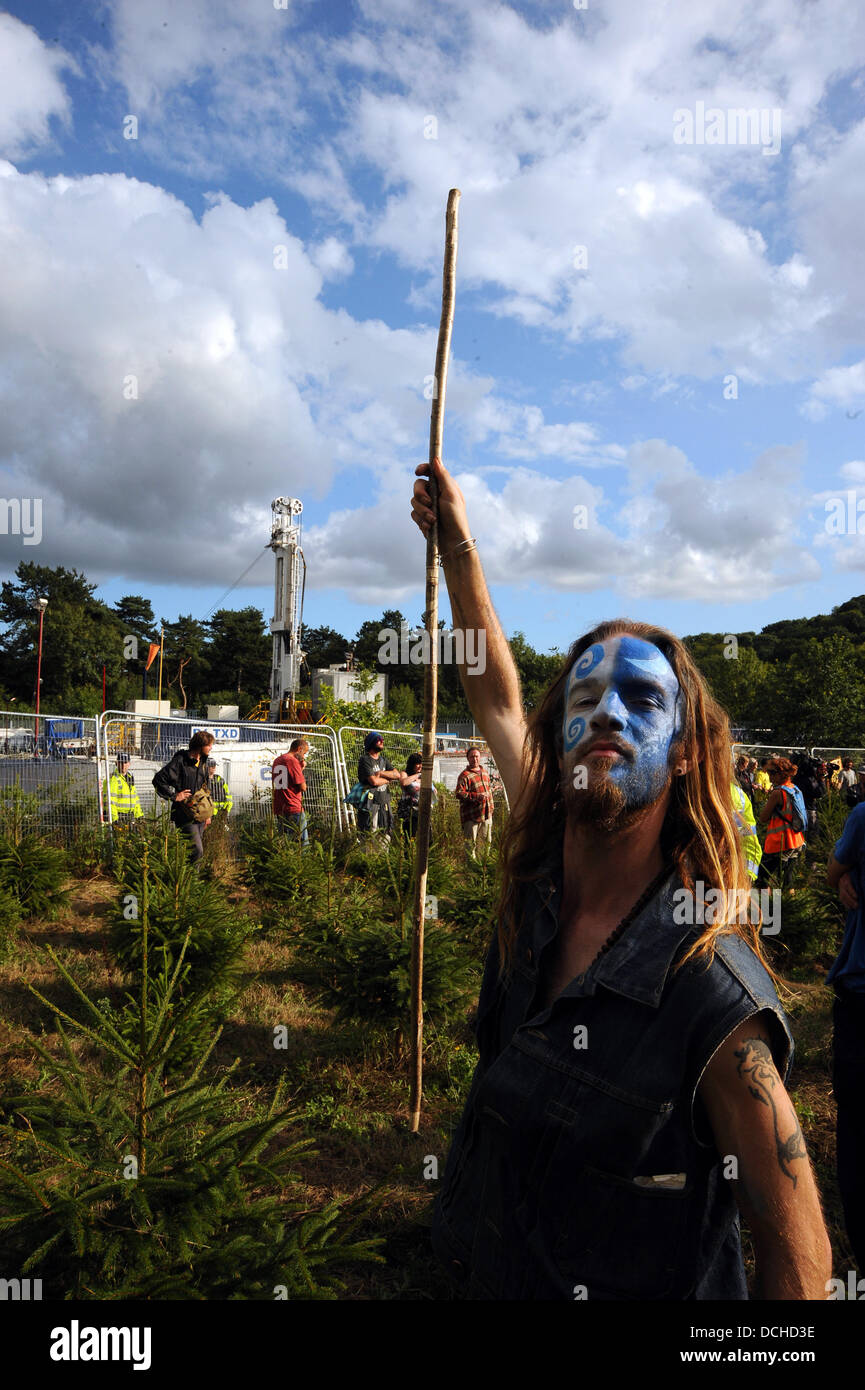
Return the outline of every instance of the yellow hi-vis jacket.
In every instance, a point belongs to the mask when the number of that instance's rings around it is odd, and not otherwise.
[[[757,833],[756,823],[750,799],[735,781],[731,786],[731,792],[736,825],[739,832],[742,848],[748,874],[752,881],[756,879],[763,852]]]
[[[233,797],[226,781],[219,774],[214,774],[210,780],[210,793],[214,808],[214,816],[223,811],[227,816],[231,811],[233,806]]]
[[[137,791],[134,786],[130,785],[125,776],[116,771],[103,784],[103,809],[107,815],[110,789],[110,818],[113,823],[122,815],[141,819],[143,814]]]

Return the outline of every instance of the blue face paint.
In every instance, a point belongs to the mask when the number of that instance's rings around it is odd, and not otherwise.
[[[576,679],[586,676],[598,666],[604,657],[604,646],[600,644],[594,644],[581,654],[575,663],[571,673],[571,678]]]
[[[594,644],[578,657],[570,673],[566,689],[566,711],[573,682],[590,674],[604,659],[604,648],[602,644]],[[569,719],[566,714],[564,733],[564,749],[569,752],[579,743],[585,732],[586,720],[578,715]]]
[[[621,636],[593,646],[579,656],[572,669],[567,684],[563,731],[565,752],[576,752],[573,767],[585,759],[589,768],[599,755],[591,754],[592,745],[608,740],[625,751],[612,756],[608,776],[621,790],[630,806],[648,805],[661,794],[669,776],[669,754],[679,731],[679,684],[671,667],[659,648],[634,636]]]
[[[566,751],[569,751],[577,745],[582,738],[586,727],[585,721],[581,716],[576,716],[567,723],[564,738],[564,747]]]

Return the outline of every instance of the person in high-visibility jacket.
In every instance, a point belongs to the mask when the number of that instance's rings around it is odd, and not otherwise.
[[[217,762],[213,757],[207,759],[207,766],[210,779],[209,787],[214,809],[214,820],[221,812],[227,817],[231,812],[233,805],[233,797],[226,781],[216,773]]]
[[[734,813],[734,817],[739,834],[748,875],[753,882],[757,877],[763,853],[757,831],[755,817],[751,801],[736,781],[730,784]]]
[[[777,865],[777,878],[785,888],[791,888],[794,863],[805,843],[805,834],[792,826],[794,784],[792,779],[798,768],[787,758],[780,757],[770,760],[767,769],[773,789],[760,812],[760,820],[768,825],[763,847],[763,869],[765,874],[770,860]]]
[[[110,822],[129,826],[133,820],[142,818],[143,814],[133,776],[129,770],[130,760],[128,754],[120,753],[117,758],[117,768],[103,784],[103,806],[106,814],[110,806]]]

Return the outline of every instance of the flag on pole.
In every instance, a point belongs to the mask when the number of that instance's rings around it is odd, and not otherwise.
[[[149,670],[156,656],[160,649],[160,644],[156,643],[150,643],[149,648],[148,656],[145,667],[145,670]]]

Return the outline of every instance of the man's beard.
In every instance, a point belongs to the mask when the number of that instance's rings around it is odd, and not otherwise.
[[[665,782],[648,787],[642,794],[624,789],[608,775],[615,759],[598,756],[593,759],[588,771],[588,786],[576,789],[573,784],[573,769],[564,773],[561,785],[561,792],[567,817],[573,823],[590,825],[605,833],[620,831],[641,820],[667,792],[672,782],[672,773],[668,771]]]

